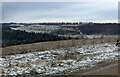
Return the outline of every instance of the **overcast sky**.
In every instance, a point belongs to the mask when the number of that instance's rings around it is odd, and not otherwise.
[[[93,2],[87,1],[89,2],[3,2],[2,5],[2,21],[5,22],[118,22],[118,2],[114,0],[114,1],[111,0],[107,2],[101,1],[103,2]]]

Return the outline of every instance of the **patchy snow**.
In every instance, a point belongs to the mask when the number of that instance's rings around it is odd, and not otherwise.
[[[72,47],[67,50],[63,49],[59,49],[47,51],[35,52],[33,53],[19,54],[7,56],[3,57],[5,58],[0,58],[0,67],[3,71],[3,74],[6,75],[16,75],[26,73],[31,73],[31,71],[35,71],[40,75],[60,74],[62,74],[70,72],[77,69],[83,68],[85,69],[93,66],[97,63],[106,61],[117,60],[117,57],[120,53],[117,52],[118,48],[118,47],[113,44],[107,43],[103,44],[89,45],[82,46],[81,48],[76,47]],[[67,57],[66,59],[66,55],[67,53]]]
[[[53,25],[49,26],[45,25],[32,25],[28,26],[21,26],[16,28],[10,27],[12,30],[19,30],[28,32],[41,33],[49,33],[55,30],[61,29],[60,28],[60,26]]]

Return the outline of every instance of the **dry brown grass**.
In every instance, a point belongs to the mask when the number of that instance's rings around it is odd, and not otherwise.
[[[112,39],[114,38],[108,38],[110,39],[107,38],[105,39],[86,39],[72,40],[64,40],[60,41],[48,42],[41,42],[28,44],[20,45],[6,47],[2,48],[2,56],[9,55],[19,54],[31,52],[43,51],[44,50],[49,50],[63,48],[67,48],[76,46],[81,47],[83,45],[97,44],[102,43],[112,42],[116,42],[117,38],[115,39],[116,38]]]

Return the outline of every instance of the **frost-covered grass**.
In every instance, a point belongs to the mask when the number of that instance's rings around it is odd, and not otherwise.
[[[113,44],[107,43],[104,44],[88,45],[87,45],[80,47],[72,47],[67,50],[68,49],[59,49],[47,51],[35,52],[34,53],[18,54],[14,55],[6,56],[2,58],[0,58],[0,68],[2,69],[3,73],[3,75],[20,75],[26,73],[30,74],[32,73],[42,75],[60,74],[64,74],[72,71],[78,69],[88,69],[90,67],[94,66],[98,63],[100,62],[104,62],[108,61],[117,60],[117,56],[120,54],[116,51],[118,51],[118,47]]]

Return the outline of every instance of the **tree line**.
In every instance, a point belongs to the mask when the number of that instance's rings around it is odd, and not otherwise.
[[[64,40],[67,38],[60,36],[51,34],[41,33],[37,33],[31,32],[29,33],[24,31],[16,30],[11,30],[9,26],[4,26],[6,25],[2,26],[2,47],[13,45],[25,44],[38,42],[51,41]]]

